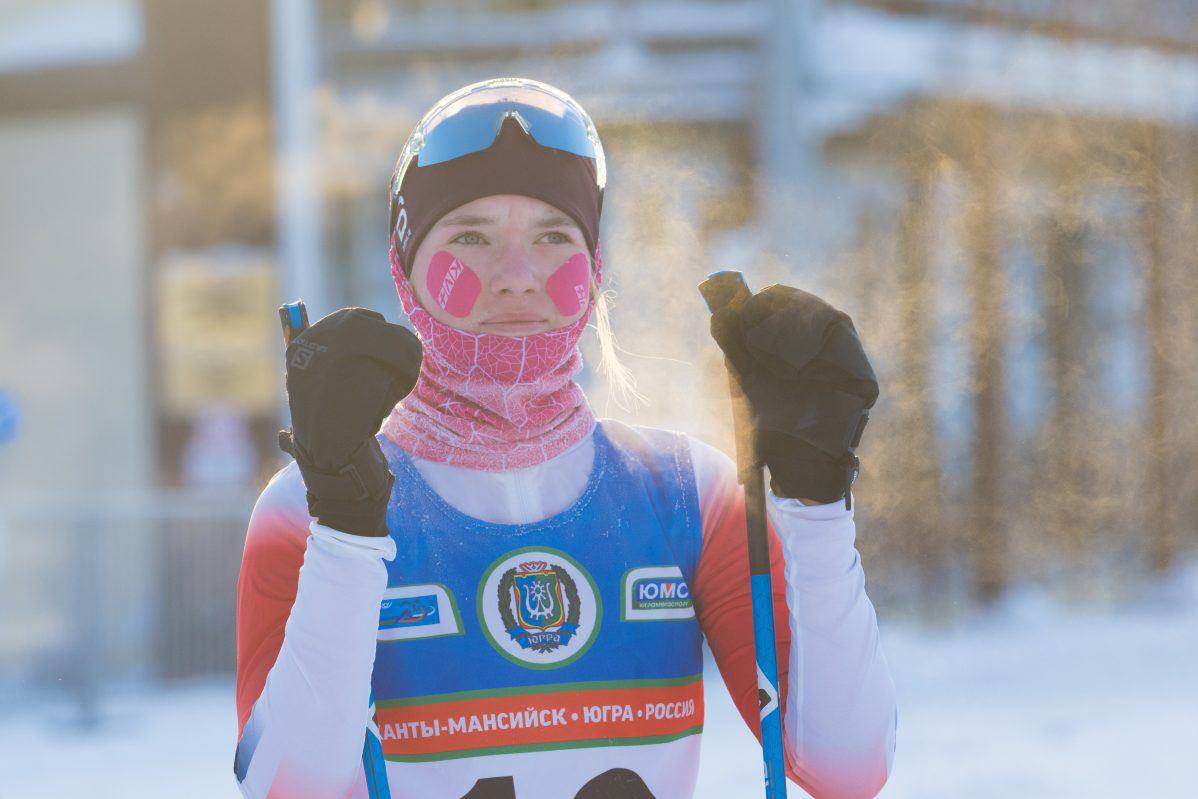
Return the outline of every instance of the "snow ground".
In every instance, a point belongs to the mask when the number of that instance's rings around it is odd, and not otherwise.
[[[1159,586],[1135,604],[1104,610],[1068,608],[1039,591],[1022,591],[1007,598],[1000,608],[948,629],[932,630],[910,622],[882,619],[883,644],[899,692],[899,731],[894,773],[880,796],[884,799],[1087,799],[1180,799],[1197,795],[1191,761],[1198,734],[1198,572],[1197,564],[1166,586]],[[161,691],[112,697],[104,703],[104,722],[96,732],[78,732],[70,706],[38,704],[0,718],[0,799],[76,796],[119,799],[169,796],[173,799],[236,799],[231,769],[234,722],[231,683],[213,682]],[[709,669],[707,721],[697,799],[758,796],[759,754],[714,671]],[[807,796],[792,785],[790,797]]]

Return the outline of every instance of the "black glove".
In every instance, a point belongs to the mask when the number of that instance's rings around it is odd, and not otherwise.
[[[769,467],[772,489],[777,496],[812,499],[826,504],[843,497],[850,508],[849,488],[856,477],[860,465],[854,452],[879,392],[878,383],[850,318],[815,295],[790,287],[775,284],[738,303],[730,304],[711,315],[711,333],[738,375],[752,411],[757,436],[756,449],[759,460]]]
[[[386,322],[380,313],[360,308],[345,308],[326,316],[296,336],[287,348],[286,384],[293,430],[280,432],[280,447],[295,458],[307,488],[308,512],[322,524],[341,531],[368,536],[386,536],[385,513],[394,480],[375,435],[395,404],[410,392],[418,376],[423,351],[417,337],[406,328]]]

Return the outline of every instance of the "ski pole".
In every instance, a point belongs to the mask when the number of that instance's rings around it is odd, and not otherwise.
[[[756,433],[749,404],[740,383],[739,374],[730,360],[725,358],[733,409],[738,480],[744,487],[754,641],[757,669],[762,751],[765,769],[765,799],[785,799],[786,794],[782,736],[781,711],[779,697],[769,552],[763,473],[757,450]],[[735,271],[721,271],[712,274],[698,287],[711,313],[748,298],[751,294],[742,273]]]
[[[382,751],[377,731],[368,725],[364,738],[364,745],[362,757],[367,784],[367,791],[370,799],[390,799],[389,787],[387,782]],[[293,339],[310,325],[305,303],[301,299],[279,307],[278,312],[282,328],[285,346],[289,346]],[[371,710],[372,723],[375,723],[373,690],[369,698]],[[286,451],[291,451],[283,445],[285,435],[289,431],[280,431],[280,446]]]

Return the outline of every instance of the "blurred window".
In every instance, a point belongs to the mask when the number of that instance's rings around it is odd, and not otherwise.
[[[128,59],[137,53],[142,43],[142,22],[140,4],[135,0],[7,0],[0,5],[0,71],[9,72],[30,70],[74,64]]]
[[[579,0],[324,0],[323,7],[326,17],[334,19],[350,19],[365,13],[369,14],[395,12],[402,14],[424,14],[428,13],[449,14],[467,13],[547,10],[579,4]]]
[[[865,4],[908,12],[959,15],[965,18],[1019,28],[1036,27],[1050,34],[1091,36],[1096,38],[1143,39],[1182,44],[1192,46],[1198,43],[1198,18],[1193,0],[1140,0],[1134,3],[1123,0],[1097,0],[1093,2],[1077,2],[1073,0],[856,0]]]

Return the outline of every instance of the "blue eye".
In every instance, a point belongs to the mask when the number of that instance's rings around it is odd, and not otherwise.
[[[480,244],[484,242],[484,240],[482,236],[476,232],[468,231],[456,236],[452,241],[456,243],[460,243],[469,245],[472,244]],[[472,237],[478,240],[476,241],[462,241],[467,237]]]
[[[569,243],[573,240],[566,234],[559,231],[552,231],[545,234],[545,236],[555,236],[559,239],[548,243],[556,244]]]

